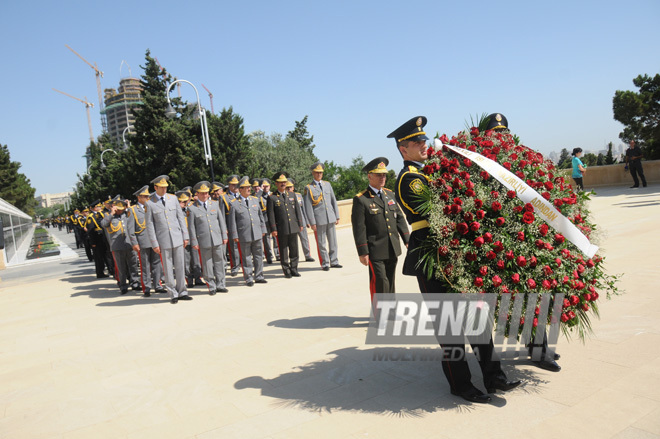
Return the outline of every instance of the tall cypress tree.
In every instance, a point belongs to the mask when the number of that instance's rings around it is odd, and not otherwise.
[[[23,174],[18,171],[22,163],[11,161],[10,153],[7,145],[0,145],[0,197],[6,201],[29,215],[33,215],[36,202],[34,198],[36,190],[32,187],[29,179]]]

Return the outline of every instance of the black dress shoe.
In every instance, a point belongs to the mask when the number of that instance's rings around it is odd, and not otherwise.
[[[633,185],[635,186],[631,186],[630,188],[636,188],[640,187],[637,185]]]
[[[252,287],[254,284],[254,282],[252,281],[250,281],[245,284],[249,287]]]
[[[128,290],[129,289],[121,289],[120,292],[121,295],[123,295],[127,294]]]
[[[166,293],[166,289],[161,287],[157,287],[156,289],[155,287],[155,293]]]
[[[454,395],[459,396],[466,400],[470,402],[479,403],[488,403],[491,401],[491,397],[483,393],[477,389],[473,387],[473,388],[460,392],[453,389],[450,391]]]
[[[193,298],[191,296],[187,295],[182,295],[184,296],[179,296],[178,300],[190,301],[188,300],[193,300]]]
[[[132,288],[132,290],[135,291],[141,290],[141,286],[136,284],[137,285],[133,285]]]
[[[195,279],[194,284],[197,286],[207,285],[206,284],[203,280],[199,279]]]
[[[228,289],[226,288],[216,288],[216,292],[225,293],[229,292],[228,291]]]
[[[343,266],[339,264],[334,264],[336,265],[331,265],[331,268],[343,268]]]
[[[265,262],[267,262],[267,264],[273,264],[273,260],[271,259],[269,259]]]
[[[495,393],[496,390],[507,391],[519,386],[523,382],[519,380],[513,381],[507,380],[505,376],[498,376],[494,378],[484,382],[486,389],[487,393]]]
[[[178,300],[178,298],[173,298],[170,300],[171,304],[177,304]]]
[[[235,277],[239,274],[237,272],[231,272],[231,277]]]
[[[211,296],[216,294],[216,291],[214,290],[210,290],[209,292],[209,296],[210,294]]]
[[[301,275],[296,271],[292,271],[291,275],[294,277],[301,277]]]
[[[292,274],[290,273],[285,273],[285,278],[289,278],[288,279],[292,278]]]
[[[322,267],[323,271],[329,271],[330,269],[330,267]]]
[[[315,259],[311,257],[309,257],[304,260],[307,262],[315,262]]]
[[[263,284],[267,283],[267,280],[263,279],[259,279],[254,282],[256,283]]]
[[[109,278],[110,276],[106,274],[101,274],[103,275],[97,275],[97,278]]]
[[[550,371],[554,372],[558,372],[561,370],[561,366],[560,366],[555,362],[557,361],[544,359],[543,360],[537,361],[532,361],[533,364],[540,368]]]
[[[187,288],[192,288],[194,287],[194,283],[192,281],[188,281],[186,285],[187,285]]]

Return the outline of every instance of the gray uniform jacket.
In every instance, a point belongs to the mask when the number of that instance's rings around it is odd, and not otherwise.
[[[146,208],[146,224],[148,235],[153,247],[159,247],[167,249],[178,247],[183,245],[183,241],[189,239],[188,230],[185,223],[185,217],[176,196],[169,194],[164,194],[165,204],[163,205],[158,195],[154,192],[147,203]]]
[[[110,247],[111,251],[132,250],[128,231],[127,230],[127,223],[131,220],[125,212],[120,215],[116,214],[112,215],[108,213],[104,215],[101,225],[105,229],[108,234]]]
[[[323,180],[321,181],[322,191],[318,188],[316,181],[306,186],[303,195],[305,215],[311,225],[319,225],[334,224],[339,218],[339,211],[334,192],[330,183]]]
[[[302,220],[303,224],[300,225],[304,227],[305,227],[311,224],[310,223],[307,217],[306,213],[304,209],[304,201],[301,193],[296,192],[295,195],[301,210],[302,216]]]
[[[141,249],[153,248],[146,229],[146,222],[145,207],[139,204],[129,207],[131,214],[127,222],[127,228],[130,240],[132,245],[139,245]]]
[[[207,208],[205,209],[202,202],[196,201],[188,207],[188,228],[190,239],[191,246],[198,246],[202,248],[209,248],[222,245],[224,240],[228,239],[228,235],[225,220],[225,215],[218,202],[210,199],[207,202]]]
[[[262,208],[261,204],[257,198],[253,196],[248,196],[248,206],[240,197],[231,201],[231,206],[229,218],[229,232],[232,238],[238,238],[240,242],[249,242],[261,239],[262,235],[266,233],[266,228],[262,212]]]

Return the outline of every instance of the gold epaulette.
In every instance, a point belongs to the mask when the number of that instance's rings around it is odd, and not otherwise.
[[[393,192],[392,190],[387,188],[383,188],[383,190],[390,192],[394,193]]]
[[[366,189],[356,194],[356,197],[359,197],[363,195],[368,191]]]

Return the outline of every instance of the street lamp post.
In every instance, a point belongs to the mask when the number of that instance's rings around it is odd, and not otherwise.
[[[104,149],[106,150],[102,151],[100,159],[101,159],[101,163],[100,168],[103,170],[107,167],[103,161],[103,156],[106,152],[110,151],[117,155],[119,154],[114,150],[109,148],[110,149]]]
[[[124,151],[128,149],[128,145],[125,136],[127,131],[131,128],[133,128],[132,125],[128,125],[123,131],[122,133],[123,149]]]
[[[179,79],[170,83],[167,89],[166,94],[168,102],[168,107],[166,113],[167,117],[172,118],[176,116],[176,110],[172,107],[169,95],[170,91],[175,84],[182,82],[184,82],[192,86],[195,91],[197,99],[197,109],[200,116],[200,122],[202,135],[202,139],[206,164],[210,166],[211,181],[215,180],[213,167],[213,163],[207,125],[206,113],[201,107],[199,94],[197,89],[190,81]]]

